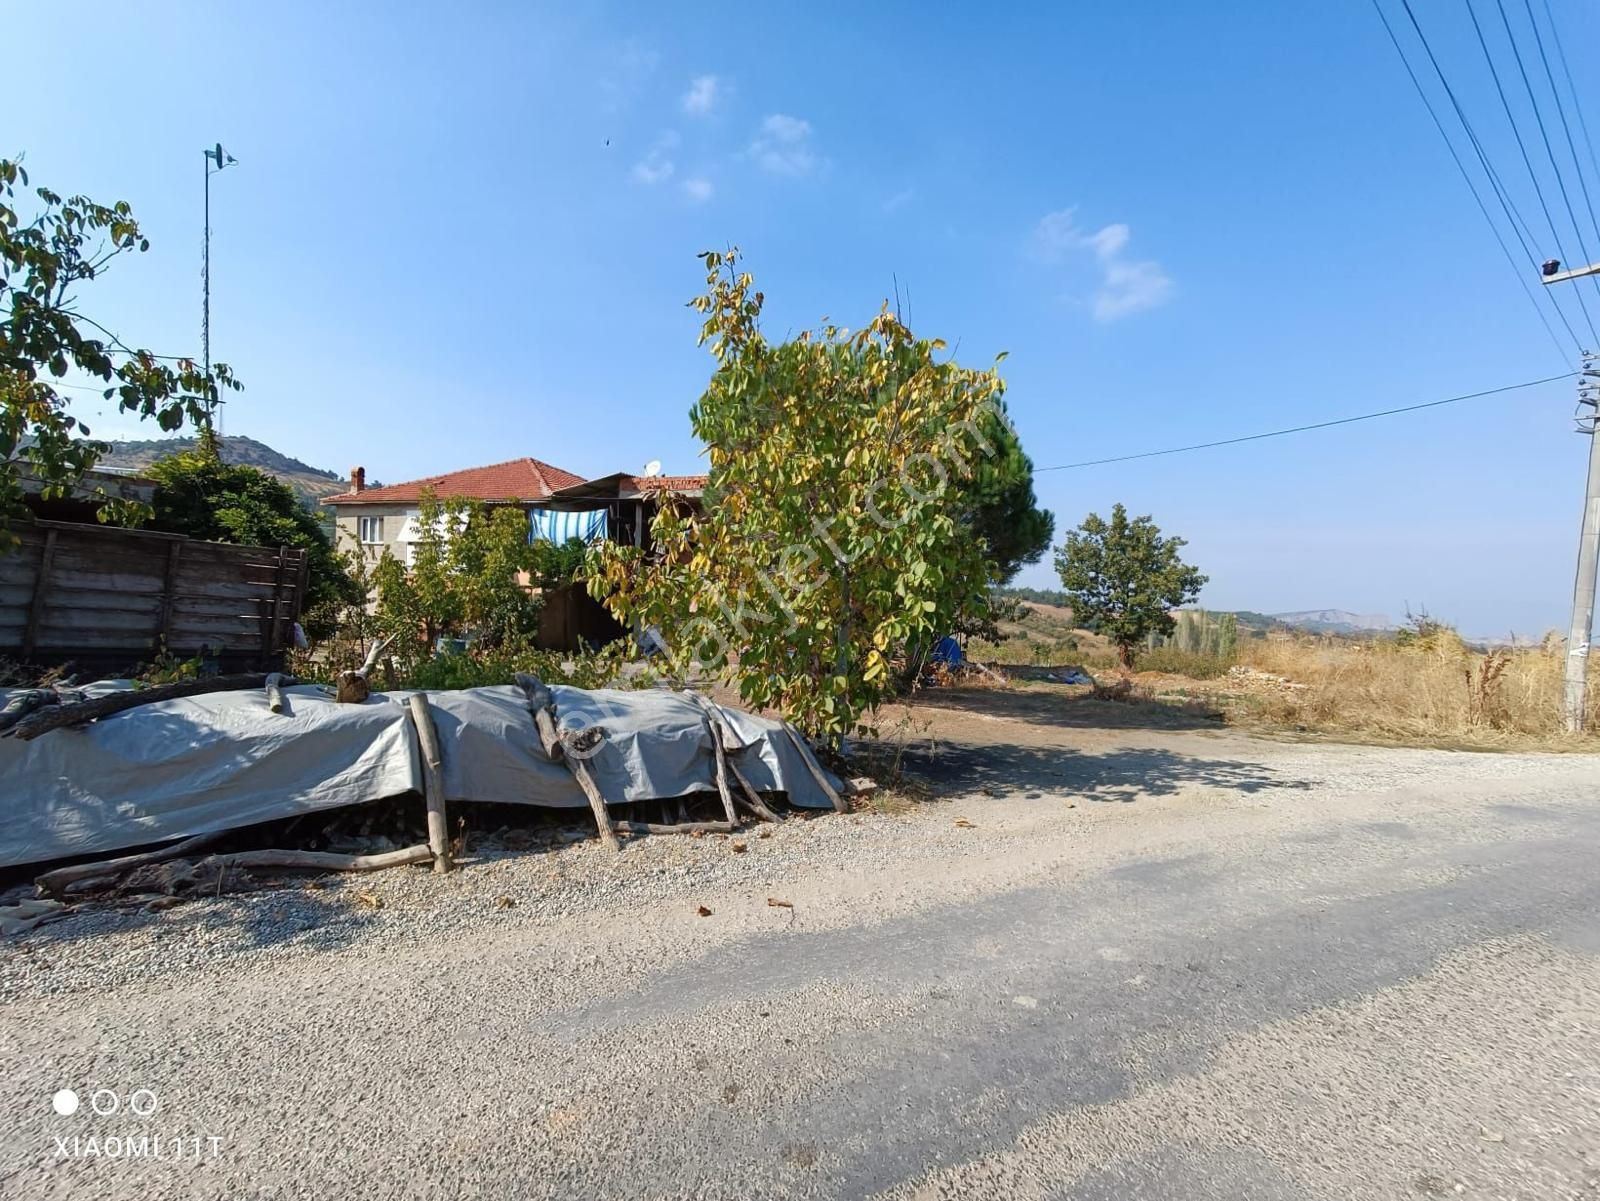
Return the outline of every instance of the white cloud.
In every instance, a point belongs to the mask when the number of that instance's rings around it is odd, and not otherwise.
[[[711,199],[714,193],[714,186],[710,180],[702,177],[696,177],[683,180],[682,187],[685,194],[694,203],[703,203]]]
[[[690,115],[701,116],[709,114],[717,105],[720,94],[720,83],[717,76],[708,74],[694,78],[682,99],[682,110]]]
[[[794,176],[808,174],[817,164],[817,158],[811,141],[812,127],[806,120],[782,114],[772,114],[763,121],[760,134],[750,147],[749,153],[762,168],[772,173]]]
[[[884,199],[882,203],[882,210],[886,213],[892,213],[900,209],[914,199],[916,192],[914,187],[908,187]]]
[[[672,177],[676,168],[670,154],[679,144],[679,136],[674,131],[667,131],[657,138],[644,158],[634,165],[632,173],[635,180],[648,186],[664,182]]]
[[[1069,209],[1047,214],[1036,226],[1034,240],[1039,257],[1048,262],[1061,262],[1084,252],[1092,257],[1100,273],[1099,283],[1090,301],[1092,314],[1097,321],[1110,321],[1166,303],[1173,291],[1173,282],[1158,262],[1151,260],[1129,260],[1123,256],[1132,235],[1128,225],[1121,223],[1111,224],[1089,234],[1080,230],[1074,220],[1075,210]]]

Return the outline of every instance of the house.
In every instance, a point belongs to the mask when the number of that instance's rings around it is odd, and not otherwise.
[[[358,547],[374,561],[387,549],[403,562],[409,562],[411,546],[418,540],[417,519],[423,492],[428,489],[440,502],[458,498],[476,500],[492,506],[514,505],[529,514],[530,537],[563,542],[574,536],[587,542],[603,537],[630,545],[647,545],[649,524],[664,494],[671,493],[698,505],[706,484],[706,476],[644,476],[619,472],[590,480],[528,456],[504,462],[386,486],[366,487],[364,467],[352,468],[350,490],[324,499],[322,503],[336,511],[336,542],[339,549]]]
[[[418,520],[423,491],[431,491],[437,500],[472,499],[493,506],[516,506],[528,514],[530,539],[547,539],[561,544],[574,537],[588,543],[602,538],[640,547],[649,545],[649,526],[665,495],[672,495],[682,503],[699,506],[706,483],[706,476],[666,476],[617,473],[589,480],[532,458],[523,458],[387,486],[366,488],[364,467],[352,468],[350,490],[322,500],[336,512],[337,546],[342,549],[358,546],[367,559],[377,561],[386,549],[402,562],[412,562],[412,549],[419,540]],[[569,585],[548,595],[536,642],[543,648],[569,650],[603,644],[627,633],[582,585]]]
[[[351,486],[347,492],[324,498],[322,503],[336,512],[336,545],[338,549],[359,548],[365,556],[376,561],[386,548],[403,562],[410,562],[410,548],[417,539],[416,519],[424,490],[430,490],[439,501],[461,498],[480,501],[490,505],[514,505],[530,511],[548,501],[556,490],[583,483],[582,477],[526,456],[504,462],[386,486],[366,488],[364,467],[351,468]]]

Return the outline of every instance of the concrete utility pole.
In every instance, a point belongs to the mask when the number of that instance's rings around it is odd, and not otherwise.
[[[1568,635],[1564,698],[1567,729],[1572,733],[1582,733],[1586,716],[1587,668],[1595,603],[1597,566],[1600,562],[1600,436],[1596,433],[1600,415],[1580,415],[1578,419],[1579,432],[1589,436],[1590,448],[1571,625]],[[1600,370],[1596,370],[1596,357],[1593,353],[1585,355],[1585,369],[1581,377],[1579,396],[1580,404],[1595,407]]]
[[[1567,732],[1582,733],[1586,722],[1587,671],[1595,603],[1597,566],[1600,562],[1600,435],[1596,431],[1600,423],[1600,393],[1596,381],[1600,379],[1594,352],[1585,352],[1579,390],[1579,405],[1597,409],[1596,414],[1578,416],[1578,432],[1590,438],[1586,489],[1564,676],[1564,713]],[[1545,285],[1600,274],[1600,263],[1562,272],[1558,261],[1551,260],[1542,267],[1543,281]]]

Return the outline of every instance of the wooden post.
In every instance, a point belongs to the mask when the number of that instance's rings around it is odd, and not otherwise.
[[[285,705],[282,689],[284,677],[281,673],[274,672],[267,675],[264,686],[269,711],[275,714],[283,713]]]
[[[708,717],[705,725],[713,745],[716,784],[723,806],[727,823],[737,824],[738,818],[735,812],[733,800],[728,781],[728,763],[719,732],[719,724]]]
[[[729,750],[740,750],[744,748],[724,719],[720,710],[713,701],[692,689],[688,689],[683,693],[706,714],[715,750],[719,792],[723,798],[729,821],[735,820],[727,777],[730,773],[739,785],[745,805],[761,820],[775,822],[780,820],[764,803],[728,754]]]
[[[735,759],[728,757],[727,762],[729,770],[740,787],[745,803],[760,820],[777,823],[781,820],[765,803],[753,787],[748,779],[740,769]]]
[[[183,544],[182,540],[175,539],[169,548],[164,577],[163,591],[160,604],[158,643],[164,653],[171,650],[170,644],[174,620],[179,566]]]
[[[426,694],[419,692],[408,697],[408,704],[418,736],[423,759],[424,792],[427,814],[428,843],[433,855],[435,873],[443,874],[451,869],[446,808],[442,770],[442,756],[437,730]]]
[[[620,849],[604,800],[587,760],[588,753],[604,740],[604,731],[597,727],[588,727],[581,731],[568,733],[561,738],[562,757],[588,800],[596,821],[600,836],[605,845],[616,852]]]
[[[280,546],[279,550],[271,603],[270,616],[264,653],[269,656],[276,654],[282,644],[282,623],[285,606],[283,594],[287,581],[288,559],[288,547]]]
[[[553,698],[549,690],[535,674],[518,672],[513,678],[524,693],[534,720],[544,753],[553,762],[561,760],[564,753],[555,723]]]
[[[824,773],[802,735],[791,724],[784,722],[784,728],[815,781],[831,802],[837,813],[849,813],[849,807],[828,782]]]
[[[21,658],[25,663],[34,651],[43,617],[44,603],[48,591],[49,581],[56,545],[58,531],[53,528],[47,532],[36,577],[21,649]]]

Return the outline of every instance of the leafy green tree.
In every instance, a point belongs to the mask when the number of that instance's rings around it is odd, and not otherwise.
[[[199,539],[265,547],[289,546],[306,549],[309,562],[307,595],[302,624],[310,638],[322,638],[332,631],[340,606],[359,598],[359,591],[326,536],[315,514],[306,508],[287,485],[256,467],[223,463],[214,438],[203,434],[198,448],[156,461],[144,472],[160,484],[154,499],[152,524],[154,528]]]
[[[48,498],[67,496],[108,447],[90,438],[90,430],[69,414],[58,383],[71,372],[105,382],[104,398],[170,432],[188,421],[205,424],[222,388],[240,387],[226,366],[217,364],[209,375],[189,358],[170,359],[126,346],[115,334],[77,309],[77,287],[99,277],[118,256],[149,249],[126,201],[105,207],[82,196],[65,198],[45,187],[34,189],[32,215],[18,212],[16,190],[28,187],[28,176],[17,161],[0,160],[0,551],[15,541],[2,522],[23,512],[24,478],[37,480]],[[135,502],[108,499],[101,514],[126,523],[149,517],[149,509]]]
[[[652,525],[653,553],[607,543],[592,549],[588,571],[590,591],[624,622],[658,627],[668,644],[672,668],[685,672],[692,662],[730,677],[747,704],[775,707],[812,733],[838,740],[893,689],[892,658],[949,630],[958,614],[982,610],[995,566],[971,523],[966,488],[986,451],[1004,387],[997,370],[973,371],[940,356],[944,343],[916,338],[886,307],[859,332],[828,325],[773,344],[760,333],[759,320],[764,300],[732,253],[706,252],[707,291],[690,303],[705,317],[700,337],[717,362],[711,380],[690,414],[693,431],[708,448],[712,470],[702,514],[668,501]]]
[[[377,595],[376,616],[383,631],[395,637],[394,654],[411,670],[431,656],[437,638],[473,636],[483,648],[527,643],[537,631],[542,602],[523,581],[535,564],[527,517],[517,506],[486,506],[480,501],[453,498],[442,502],[430,491],[424,491],[415,524],[419,539],[412,544],[411,564],[404,564],[386,549],[372,573]]]
[[[996,411],[985,424],[984,435],[993,448],[976,462],[971,478],[962,485],[969,520],[994,564],[991,581],[997,586],[1007,584],[1023,566],[1037,562],[1050,547],[1054,532],[1054,516],[1038,507],[1033,485],[1033,466],[1016,433],[1002,413]]]
[[[1077,623],[1090,626],[1116,644],[1123,667],[1132,667],[1135,648],[1152,633],[1167,634],[1175,627],[1169,610],[1193,601],[1208,578],[1181,561],[1178,552],[1187,543],[1180,537],[1164,537],[1148,515],[1129,520],[1123,504],[1114,505],[1109,523],[1092,512],[1076,530],[1069,531],[1054,560]]]

